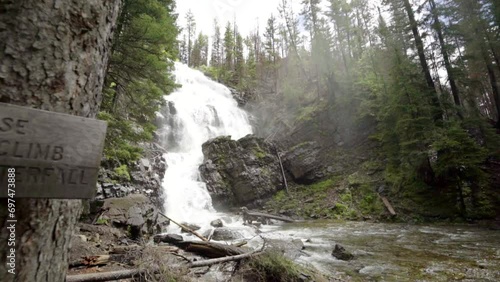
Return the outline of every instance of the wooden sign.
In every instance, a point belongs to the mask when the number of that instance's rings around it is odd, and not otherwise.
[[[13,182],[15,186],[14,190],[16,198],[45,198],[78,199],[91,198],[95,197],[97,176],[104,144],[107,125],[102,121],[75,116],[0,103],[0,197],[5,197],[13,191],[8,189],[8,184]],[[15,168],[15,178],[8,174],[10,168]]]

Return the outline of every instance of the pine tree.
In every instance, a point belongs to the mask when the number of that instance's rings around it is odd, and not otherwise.
[[[170,0],[125,0],[123,10],[118,20],[119,26],[113,44],[113,50],[104,84],[104,95],[99,118],[108,121],[108,128],[105,147],[105,158],[108,162],[123,165],[129,164],[141,156],[141,151],[137,144],[152,138],[155,129],[154,122],[157,112],[164,102],[163,96],[171,92],[176,85],[171,74],[173,63],[177,57],[177,42],[178,29],[176,25],[175,2]]]
[[[424,44],[418,28],[418,24],[415,18],[412,6],[408,0],[403,0],[404,8],[407,14],[414,39],[416,48],[420,63],[428,88],[427,92],[428,92],[427,96],[430,96],[430,101],[433,107],[434,115],[434,120],[437,121],[442,119],[442,113],[440,104],[433,79],[428,65],[426,56],[424,48]]]
[[[214,21],[214,33],[212,39],[212,47],[211,54],[210,65],[217,68],[221,66],[221,56],[222,58],[221,49],[222,48],[221,37],[220,28],[218,23],[216,19]]]
[[[245,70],[244,49],[242,36],[238,33],[236,33],[235,54],[235,75],[233,79],[235,84],[238,85],[244,80]]]
[[[183,33],[182,38],[179,43],[179,58],[182,63],[187,64],[188,64],[188,55],[187,40],[186,35],[187,34]]]
[[[287,38],[290,46],[295,56],[299,62],[299,66],[304,76],[307,77],[307,73],[305,69],[304,64],[299,53],[299,45],[302,43],[299,30],[299,23],[297,18],[296,18],[291,5],[288,0],[281,0],[281,2],[278,9],[282,20],[284,23],[286,30],[288,34]]]
[[[234,69],[234,47],[235,45],[234,32],[231,26],[231,22],[228,22],[225,29],[224,37],[223,41],[224,57],[224,67],[226,72],[232,73]]]
[[[193,45],[193,48],[191,54],[191,66],[196,68],[201,66],[205,66],[207,65],[208,55],[208,37],[204,35],[200,32]]]
[[[193,14],[190,9],[186,14],[185,18],[187,23],[186,25],[187,37],[188,42],[187,47],[188,60],[187,61],[189,66],[193,65],[192,64],[191,59],[194,37],[196,33],[196,22]]]
[[[277,26],[276,19],[272,14],[271,17],[268,19],[267,24],[264,35],[265,41],[264,43],[266,52],[268,57],[268,60],[274,64],[272,65],[276,65],[277,50]]]
[[[498,74],[495,69],[495,56],[493,45],[489,44],[490,36],[489,30],[487,29],[488,25],[482,17],[482,6],[477,1],[454,0],[454,15],[458,22],[458,31],[464,43],[465,50],[468,61],[467,67],[473,76],[473,80],[480,82],[487,81],[490,87],[488,92],[484,96],[483,101],[491,101],[492,105],[491,110],[495,114],[487,113],[492,119],[496,119],[496,127],[500,129],[500,90]],[[484,72],[486,76],[481,75]]]
[[[433,24],[432,26],[437,34],[441,51],[443,58],[445,67],[448,75],[448,79],[451,89],[455,105],[458,107],[461,107],[461,102],[459,90],[455,78],[455,74],[451,62],[446,42],[445,42],[442,25],[439,17],[439,13],[438,9],[434,0],[429,0],[429,3],[433,20]],[[458,109],[458,114],[461,119],[463,116],[460,109]]]

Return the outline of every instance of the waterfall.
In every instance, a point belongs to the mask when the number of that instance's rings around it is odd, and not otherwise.
[[[173,93],[165,97],[168,105],[163,113],[165,123],[160,130],[163,140],[163,144],[168,151],[165,157],[168,166],[164,177],[163,186],[165,197],[165,211],[168,216],[179,222],[193,223],[204,227],[217,216],[212,206],[211,199],[205,184],[201,181],[198,168],[203,162],[202,144],[208,140],[220,136],[229,135],[235,140],[253,132],[247,114],[239,108],[227,87],[211,80],[199,71],[194,70],[180,63],[175,63],[175,70],[176,82],[182,86]]]

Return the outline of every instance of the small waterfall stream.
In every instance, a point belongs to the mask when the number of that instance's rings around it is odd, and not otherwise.
[[[164,138],[164,144],[168,151],[165,157],[168,165],[163,184],[166,199],[165,206],[167,214],[177,221],[205,226],[218,216],[212,207],[211,200],[205,185],[200,179],[198,168],[203,161],[202,144],[212,138],[220,136],[229,135],[235,140],[253,132],[247,114],[239,108],[227,87],[211,80],[199,71],[190,68],[180,63],[175,64],[175,74],[177,82],[183,86],[165,98],[168,104],[166,122],[162,131]]]

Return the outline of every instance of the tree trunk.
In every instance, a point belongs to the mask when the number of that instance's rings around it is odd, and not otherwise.
[[[404,6],[408,17],[415,42],[419,59],[425,78],[428,87],[432,105],[436,108],[433,112],[434,120],[436,121],[442,119],[442,113],[434,82],[431,75],[429,67],[427,63],[425,54],[424,45],[420,34],[418,30],[418,25],[416,20],[409,0],[403,0]]]
[[[120,10],[120,0],[112,0],[104,1],[96,0],[64,2],[57,1],[0,0],[0,102],[4,102],[34,108],[86,117],[95,117],[99,109],[104,78],[109,56],[114,26]],[[0,247],[0,281],[64,281],[68,265],[68,251],[71,239],[81,208],[81,200],[24,199],[16,199],[16,256],[15,275],[10,273],[6,263],[7,245]],[[0,223],[2,227],[0,239],[3,245],[7,243],[6,199],[0,199]]]
[[[490,81],[490,85],[491,83],[493,97],[495,102],[495,106],[497,114],[497,119],[495,127],[500,129],[500,91],[493,67],[487,55],[483,50],[483,55],[488,74]]]
[[[458,107],[461,107],[461,103],[459,94],[459,90],[456,83],[454,73],[444,39],[444,37],[441,24],[435,2],[434,0],[429,0],[432,15],[434,19],[434,28],[437,34],[440,45],[441,51],[447,72],[450,85],[455,105]],[[459,108],[457,115],[463,120],[463,116]]]

